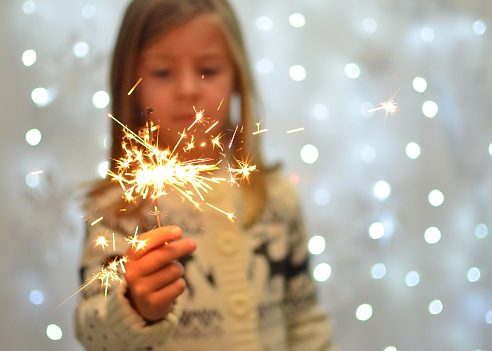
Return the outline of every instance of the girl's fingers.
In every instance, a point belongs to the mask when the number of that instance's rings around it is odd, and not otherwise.
[[[131,246],[127,251],[127,256],[133,259],[137,259],[143,256],[154,249],[168,244],[181,238],[182,234],[181,228],[177,226],[168,226],[164,227],[160,227],[140,235],[135,239],[138,241],[134,247]],[[142,247],[138,247],[140,243],[143,243]]]
[[[135,292],[141,295],[146,295],[151,294],[157,291],[166,287],[182,277],[184,273],[184,269],[182,265],[178,262],[173,262],[168,265],[148,276],[141,277],[137,285],[139,286],[134,286]]]
[[[193,239],[186,238],[164,245],[149,252],[147,252],[139,258],[130,258],[127,264],[133,264],[138,265],[141,276],[148,276],[162,269],[166,266],[184,256],[190,255],[196,249],[196,243]]]

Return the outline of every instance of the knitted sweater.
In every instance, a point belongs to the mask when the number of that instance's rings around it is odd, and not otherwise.
[[[129,351],[153,350],[158,351],[288,351],[333,351],[328,318],[317,303],[315,285],[310,273],[306,244],[307,240],[295,191],[289,182],[277,172],[267,175],[268,198],[264,209],[255,223],[246,229],[242,227],[240,218],[232,222],[222,213],[206,206],[200,212],[195,206],[172,193],[157,200],[161,225],[174,224],[182,227],[184,235],[193,238],[197,243],[197,249],[192,255],[181,260],[185,268],[186,291],[177,300],[171,313],[162,321],[149,324],[133,309],[125,296],[126,288],[125,281],[113,283],[106,294],[99,281],[94,282],[82,290],[75,317],[77,337],[87,350],[98,351],[108,350]],[[133,235],[137,226],[147,231],[156,225],[156,217],[148,211],[143,217],[123,216],[117,222],[107,214],[98,224],[87,226],[87,236],[81,263],[81,271],[84,281],[100,271],[107,256],[123,255],[127,247],[124,237]],[[241,214],[240,190],[227,184],[218,184],[207,196],[207,201],[224,210]],[[120,189],[114,189],[103,194],[88,210],[102,208],[122,194]],[[96,237],[104,234],[111,240],[114,232],[115,245],[104,251],[93,244]]]

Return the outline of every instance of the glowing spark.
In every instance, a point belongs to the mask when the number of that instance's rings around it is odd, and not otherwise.
[[[117,258],[102,267],[100,272],[96,273],[91,277],[86,280],[83,285],[82,285],[69,297],[57,306],[57,308],[65,303],[77,294],[97,280],[101,280],[101,285],[105,290],[105,296],[107,297],[108,288],[111,287],[111,282],[115,282],[122,283],[122,279],[118,271],[118,267],[119,265],[122,269],[125,273],[124,265],[127,261],[127,256],[122,256],[124,257]]]
[[[220,109],[223,103],[224,99],[222,99],[218,107],[217,106],[217,110],[221,110]]]
[[[238,184],[238,181],[249,181],[250,179],[251,172],[255,171],[256,169],[256,165],[249,165],[249,163],[245,161],[239,160],[235,159],[237,160],[235,160],[238,166],[238,168],[234,168],[230,165],[228,165],[229,181],[232,184]]]
[[[394,100],[395,97],[398,92],[398,90],[387,100],[389,101],[382,102],[380,107],[369,110],[366,112],[372,112],[380,110],[385,110],[385,121],[388,114],[394,115],[398,110],[398,108],[395,101]]]
[[[121,258],[117,258],[110,262],[108,264],[106,267],[102,267],[101,272],[93,276],[90,280],[89,280],[91,284],[94,280],[99,279],[102,285],[105,289],[105,297],[107,297],[108,288],[112,287],[111,286],[110,282],[115,282],[122,283],[122,279],[118,271],[118,266],[122,266],[126,261],[127,263],[127,259],[125,256]]]
[[[189,151],[195,147],[194,135],[193,137],[192,135],[191,141],[187,143],[184,149],[185,151]]]
[[[305,129],[302,127],[300,128],[294,129],[287,131],[288,134],[297,132],[302,131]]]
[[[232,223],[235,217],[233,213],[227,212],[209,203],[206,203],[207,205],[216,210],[226,215],[228,219],[229,219]]]
[[[133,249],[136,251],[138,251],[142,249],[146,246],[148,240],[146,239],[144,240],[138,239],[138,226],[135,231],[134,236],[132,237],[125,238],[126,242],[131,245],[132,249]]]
[[[135,84],[130,90],[128,93],[128,95],[131,95],[133,92],[135,90],[142,80],[142,78],[139,78],[137,82]]]
[[[238,126],[236,126],[235,130],[231,139],[229,143],[228,148],[231,149],[233,142],[234,139],[236,135],[238,128]]]
[[[205,120],[204,110],[196,111],[195,107],[194,106],[195,114],[195,119],[193,123],[189,126],[187,130],[189,131],[196,123],[201,123],[203,124]]]
[[[262,121],[258,122],[255,123],[257,127],[257,131],[256,131],[251,134],[255,135],[266,132],[267,130],[268,129],[264,129],[260,130],[260,126],[261,122]]]
[[[205,134],[209,133],[210,130],[215,127],[218,123],[218,121],[217,121],[209,127],[205,132]]]
[[[221,149],[223,152],[223,148],[221,143],[220,142],[221,137],[225,134],[220,133],[220,134],[216,136],[211,138],[211,143],[213,148],[217,147]]]
[[[109,245],[108,242],[108,241],[104,236],[100,236],[96,238],[95,243],[95,247],[97,246],[101,246],[103,249]]]
[[[101,217],[97,219],[91,223],[91,226],[93,226],[99,222],[104,218],[102,217]]]

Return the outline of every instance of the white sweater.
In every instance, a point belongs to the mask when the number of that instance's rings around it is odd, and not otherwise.
[[[174,224],[182,227],[185,235],[197,241],[197,249],[194,254],[183,259],[188,290],[177,300],[173,310],[165,320],[149,325],[130,305],[125,295],[126,290],[125,281],[112,283],[107,295],[98,280],[82,290],[75,317],[77,337],[87,350],[98,351],[110,350],[127,351],[147,350],[160,351],[295,351],[332,351],[331,334],[328,318],[317,303],[315,285],[310,273],[306,244],[307,240],[296,193],[292,185],[277,172],[267,176],[268,199],[265,208],[256,222],[245,230],[239,218],[233,223],[223,214],[205,205],[200,211],[173,193],[158,199],[161,225]],[[95,213],[94,218],[105,214],[104,220],[92,226],[88,224],[87,237],[81,264],[81,272],[85,281],[101,270],[102,263],[108,256],[123,255],[127,246],[124,237],[133,235],[138,224],[140,233],[157,225],[156,216],[147,213],[138,219],[127,216],[117,222],[107,214]],[[227,184],[219,184],[207,196],[207,201],[224,210],[241,214],[240,190]],[[92,212],[121,196],[121,189],[112,189],[88,208]],[[104,234],[111,240],[115,232],[115,252],[111,243],[105,251],[94,247],[95,237]]]

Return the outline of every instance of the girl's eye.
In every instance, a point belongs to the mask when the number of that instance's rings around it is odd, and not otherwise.
[[[160,70],[154,70],[152,73],[153,76],[158,77],[168,77],[170,74],[170,70],[162,69],[158,69]]]
[[[207,76],[212,76],[217,74],[218,72],[219,74],[220,69],[218,68],[212,67],[214,68],[210,67],[208,68],[204,68],[200,69],[200,74],[206,77]]]

